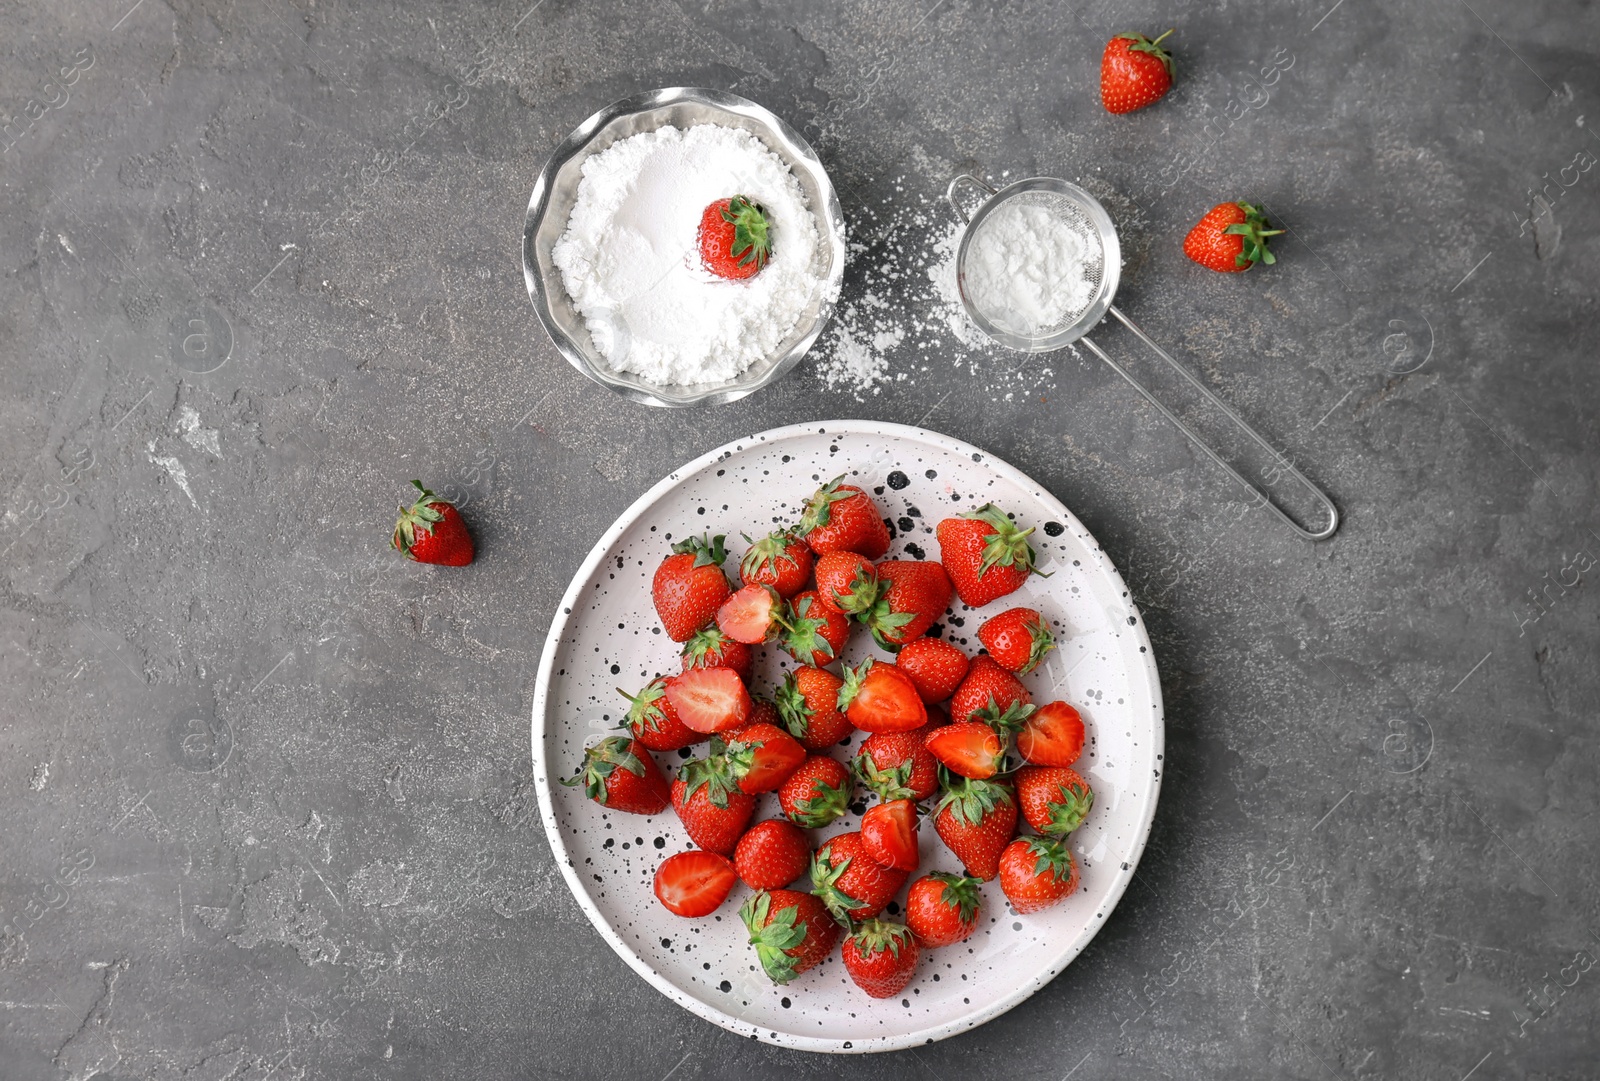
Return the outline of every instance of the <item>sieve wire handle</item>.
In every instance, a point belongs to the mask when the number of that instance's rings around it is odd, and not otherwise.
[[[1146,387],[1086,336],[1081,339],[1082,343],[1126,381],[1209,457],[1301,537],[1313,541],[1325,540],[1335,533],[1340,523],[1340,513],[1330,498],[1290,462],[1258,432],[1183,365],[1171,356],[1133,321],[1113,305],[1108,311],[1147,346],[1187,380],[1204,398],[1222,411],[1233,423],[1273,457],[1278,467],[1292,476],[1327,509],[1329,523],[1319,531],[1309,530],[1293,519],[1260,488],[1242,475]]]
[[[986,192],[988,197],[992,197],[997,194],[997,190],[979,178],[970,174],[960,174],[953,178],[947,187],[946,198],[955,212],[965,225],[970,222],[970,216],[957,200],[956,195],[959,186],[963,183],[968,183]]]

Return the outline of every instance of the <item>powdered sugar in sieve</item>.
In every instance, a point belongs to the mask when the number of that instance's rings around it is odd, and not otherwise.
[[[1103,248],[1093,223],[1075,201],[1047,191],[1024,191],[996,206],[976,225],[961,268],[964,287],[973,306],[999,328],[1024,337],[1038,337],[1057,331],[1074,321],[1092,303],[1100,287],[1104,260]]]

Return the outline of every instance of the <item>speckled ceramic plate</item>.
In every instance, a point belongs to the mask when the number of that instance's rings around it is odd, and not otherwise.
[[[860,421],[838,421],[771,430],[720,448],[676,470],[640,498],[601,538],[576,574],[553,621],[539,671],[532,717],[532,763],[548,838],[569,887],[602,936],[643,978],[687,1009],[736,1033],[787,1047],[826,1052],[872,1052],[929,1043],[984,1023],[1015,1006],[1063,970],[1104,924],[1130,880],[1146,840],[1159,791],[1163,746],[1162,707],[1157,672],[1144,627],[1120,577],[1089,533],[1057,499],[1016,469],[963,442],[921,429]],[[760,972],[736,911],[747,893],[742,884],[714,916],[692,921],[669,914],[652,896],[652,876],[662,858],[691,846],[672,812],[649,818],[608,811],[555,781],[574,772],[586,743],[615,728],[626,706],[614,688],[636,689],[658,673],[678,671],[678,648],[660,632],[649,595],[653,572],[672,540],[709,531],[730,537],[729,568],[736,568],[741,536],[795,520],[805,498],[822,482],[841,474],[871,492],[897,527],[891,556],[938,556],[933,528],[941,517],[992,501],[1039,530],[1034,539],[1044,572],[1015,594],[977,612],[957,603],[943,623],[946,637],[977,653],[976,629],[986,615],[1020,603],[1039,608],[1051,622],[1061,646],[1027,681],[1036,701],[1064,698],[1082,710],[1090,738],[1079,767],[1096,791],[1093,812],[1070,842],[1082,868],[1080,892],[1052,909],[1026,917],[1011,912],[996,881],[985,885],[981,928],[962,945],[925,953],[913,983],[900,998],[873,1001],[853,986],[837,957],[779,988]],[[922,871],[960,867],[927,825],[922,831]],[[756,690],[770,688],[789,660],[774,648],[756,662]],[[857,634],[845,654],[850,662],[875,651],[867,635]],[[813,839],[855,828],[859,809]],[[777,815],[775,797],[766,796],[756,819]],[[678,756],[659,755],[670,774]]]

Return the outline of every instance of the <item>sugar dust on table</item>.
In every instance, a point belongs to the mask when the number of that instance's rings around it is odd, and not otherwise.
[[[729,579],[725,535],[684,538],[664,554],[651,582],[652,605],[668,638],[681,645],[681,672],[654,680],[632,696],[619,733],[591,743],[567,781],[610,810],[653,816],[672,809],[693,846],[662,859],[652,878],[664,932],[677,920],[711,917],[743,883],[739,933],[725,925],[717,964],[730,974],[748,966],[750,949],[768,979],[782,985],[838,954],[851,980],[870,998],[896,997],[916,980],[922,952],[956,945],[974,934],[997,879],[1003,900],[1022,916],[1053,906],[1079,889],[1079,870],[1068,840],[1089,814],[1094,793],[1074,767],[1086,741],[1082,717],[1067,701],[1036,705],[1025,681],[1057,643],[1047,621],[1035,608],[999,604],[1036,573],[1032,531],[989,504],[937,524],[938,559],[888,559],[890,532],[871,494],[838,478],[812,493],[799,520],[752,541],[736,563],[738,588]],[[976,633],[985,651],[975,657],[929,632],[955,596],[971,608],[993,608]],[[920,874],[919,831],[927,820],[965,872]],[[773,688],[751,686],[755,650],[785,651],[798,665]],[[867,659],[852,668],[841,663],[851,635],[868,635],[895,660]],[[814,840],[867,792],[876,799],[855,829]],[[702,748],[669,779],[655,756]],[[782,816],[753,823],[758,797],[774,792]],[[866,737],[849,756],[839,749],[858,731]]]

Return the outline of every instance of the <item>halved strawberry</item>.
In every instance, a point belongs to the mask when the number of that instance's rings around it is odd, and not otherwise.
[[[912,982],[918,960],[919,948],[913,935],[906,927],[898,923],[874,918],[856,927],[846,939],[841,951],[842,960],[852,980],[872,998],[883,999],[900,994]]]
[[[913,882],[908,890],[906,902],[906,923],[923,947],[938,948],[962,942],[977,930],[980,907],[979,879],[940,872],[934,872]]]
[[[1003,892],[1018,913],[1028,914],[1057,904],[1076,891],[1079,883],[1078,867],[1072,855],[1058,839],[1039,837],[1024,837],[1011,842],[1001,854],[999,872]]]
[[[733,593],[721,604],[716,613],[716,625],[724,634],[738,642],[753,646],[768,641],[777,636],[782,624],[782,599],[772,586],[758,584],[745,586]]]
[[[839,705],[853,726],[869,733],[904,731],[922,727],[928,720],[927,709],[911,680],[893,663],[869,658],[854,669],[846,669],[844,683],[839,692]]]
[[[1049,651],[1055,647],[1055,640],[1038,610],[1026,607],[1016,607],[989,618],[978,630],[978,636],[994,660],[1003,667],[1019,675],[1024,675],[1034,670]]]
[[[870,611],[878,597],[879,587],[876,568],[872,562],[859,554],[851,551],[833,551],[819,557],[815,564],[816,590],[824,604],[846,615],[863,617]]]
[[[725,668],[694,668],[666,681],[666,697],[684,724],[695,732],[710,733],[725,731],[746,723],[753,704],[743,682],[733,670]]]
[[[773,889],[783,887],[807,874],[812,853],[809,840],[804,830],[793,823],[780,819],[772,819],[752,825],[739,841],[734,854],[734,866],[740,878],[753,889]]]
[[[1093,793],[1087,782],[1072,768],[1029,765],[1018,770],[1015,779],[1017,796],[1024,819],[1041,835],[1064,836],[1079,828],[1093,807]]]
[[[948,848],[961,860],[969,875],[987,882],[998,874],[1001,853],[1015,832],[1018,810],[1011,788],[1001,783],[987,780],[952,778],[934,814],[935,830]]]
[[[696,731],[684,724],[666,694],[666,679],[658,677],[634,696],[618,688],[619,693],[629,700],[630,706],[623,724],[637,740],[650,750],[665,752],[679,749],[704,740],[707,735]]]
[[[813,891],[841,924],[849,920],[864,920],[876,915],[891,901],[907,877],[906,871],[881,865],[869,855],[860,832],[838,834],[824,842],[813,856],[811,871]]]
[[[783,627],[780,637],[781,646],[800,663],[821,667],[832,663],[840,658],[849,636],[849,621],[843,614],[827,606],[815,591],[807,591],[795,595],[781,619]]]
[[[884,560],[875,567],[882,587],[878,599],[865,618],[877,643],[893,653],[907,643],[922,636],[945,612],[952,594],[950,579],[939,562],[912,560]]]
[[[851,551],[873,560],[879,559],[887,552],[890,542],[888,528],[876,504],[860,487],[844,484],[842,475],[817,490],[809,499],[797,529],[816,554],[823,555],[835,551]]]
[[[877,793],[881,801],[903,799],[922,800],[933,794],[938,784],[937,761],[924,744],[934,729],[924,727],[903,732],[877,733],[869,736],[860,746],[852,763],[852,768],[859,784]]]
[[[787,732],[769,723],[762,722],[743,726],[732,732],[726,751],[734,776],[743,792],[757,794],[776,790],[806,757],[806,749]]]
[[[931,731],[926,740],[927,751],[948,769],[964,778],[989,779],[1003,769],[1007,742],[990,725],[977,721],[954,724]]]
[[[725,558],[724,537],[718,536],[708,540],[703,537],[686,539],[674,545],[671,554],[657,567],[652,584],[652,598],[659,617],[669,637],[676,642],[683,642],[712,621],[718,608],[731,592],[722,564]]]
[[[1063,701],[1053,701],[1037,708],[1027,719],[1023,728],[1017,737],[1017,747],[1023,758],[1038,765],[1064,767],[1073,765],[1081,755],[1085,737],[1085,728],[1078,710]]]
[[[831,672],[812,666],[804,665],[786,676],[776,695],[776,705],[784,726],[810,751],[825,751],[852,734],[852,726],[838,706],[838,697],[844,682]]]
[[[734,640],[714,625],[695,633],[685,644],[681,652],[683,670],[698,667],[725,667],[733,670],[743,679],[748,680],[752,662],[752,654],[748,645]]]
[[[998,717],[1014,705],[1031,703],[1031,696],[1024,685],[1010,672],[988,657],[979,655],[971,663],[967,676],[951,697],[950,710],[952,721],[959,723],[974,719],[974,714],[986,709],[994,709]]]
[[[817,897],[796,891],[779,889],[757,892],[746,901],[739,911],[763,969],[774,982],[783,984],[826,959],[838,941],[840,928]]]
[[[862,817],[860,827],[863,846],[868,856],[883,866],[908,872],[916,870],[919,862],[918,837],[919,815],[917,805],[911,799],[896,799],[874,805]]]
[[[709,915],[727,898],[738,878],[733,865],[723,856],[704,850],[690,850],[670,856],[659,866],[654,877],[654,894],[668,910],[681,917],[696,918]]]
[[[778,791],[780,805],[785,815],[796,824],[809,828],[818,828],[829,824],[846,811],[853,789],[849,770],[836,760],[825,755],[811,755],[783,782]]]
[[[575,776],[560,781],[565,786],[584,785],[586,796],[609,809],[647,815],[657,814],[666,807],[668,791],[666,781],[659,768],[640,742],[620,736],[604,738],[586,750],[584,759]]]
[[[740,563],[741,578],[744,585],[771,585],[783,598],[789,598],[804,589],[811,576],[814,555],[804,540],[789,530],[776,531],[756,541],[745,538],[750,545]]]
[[[755,808],[756,798],[739,790],[724,755],[713,755],[705,759],[689,759],[680,769],[671,787],[671,803],[692,840],[703,849],[725,856],[732,854]]]
[[[959,647],[936,638],[920,637],[909,642],[899,651],[895,662],[911,679],[925,703],[932,704],[949,699],[967,675],[971,661]]]

